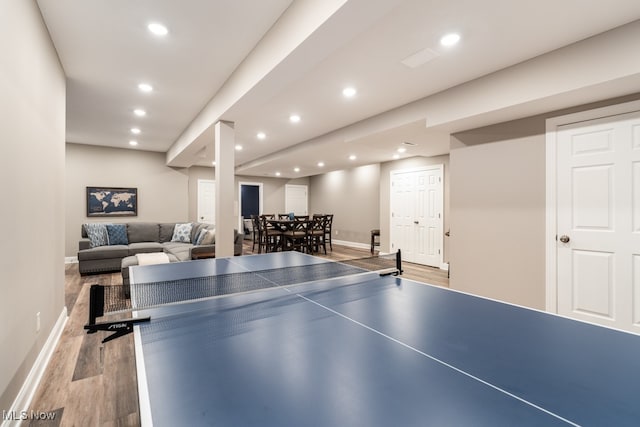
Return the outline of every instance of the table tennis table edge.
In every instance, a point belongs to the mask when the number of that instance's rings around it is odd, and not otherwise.
[[[133,333],[134,337],[134,346],[137,381],[139,411],[141,426],[151,426],[153,425],[150,399],[143,350],[141,334],[139,325],[134,325],[134,329]],[[133,312],[133,318],[138,317],[136,312]]]

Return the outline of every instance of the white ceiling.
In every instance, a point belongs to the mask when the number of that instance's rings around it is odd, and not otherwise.
[[[506,0],[247,0],[135,0],[37,0],[67,76],[67,142],[128,148],[130,138],[139,141],[138,150],[168,152],[168,163],[175,166],[211,165],[214,144],[205,128],[220,119],[234,121],[236,142],[244,147],[236,153],[237,171],[244,175],[269,175],[280,171],[283,177],[307,176],[360,164],[388,161],[404,141],[415,143],[402,156],[447,154],[449,147],[448,132],[426,129],[426,117],[408,118],[402,125],[369,125],[391,110],[622,25],[640,19],[639,0],[611,0],[603,3],[580,0],[540,0],[533,2]],[[429,47],[436,56],[425,64],[411,69],[400,62]],[[460,33],[462,42],[451,48],[440,47],[439,38],[450,31]],[[160,40],[145,28],[153,20],[167,25],[170,34]],[[136,85],[146,80],[156,89],[150,95],[139,92]],[[353,99],[345,99],[340,92],[349,84],[359,91]],[[327,13],[320,23],[306,24],[308,16],[319,16],[319,6]],[[293,126],[287,119],[294,111],[302,116],[301,122]],[[133,115],[134,108],[146,109],[147,117],[139,118]],[[261,75],[252,82],[243,77],[252,71]],[[213,114],[206,104],[225,107]],[[131,126],[143,130],[137,137],[130,134]],[[267,133],[263,142],[256,138],[258,130]],[[347,160],[350,153],[358,156],[356,161]],[[304,25],[314,30],[304,35]]]

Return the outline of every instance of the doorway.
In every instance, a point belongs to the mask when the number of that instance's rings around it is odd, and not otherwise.
[[[262,212],[262,201],[263,183],[241,182],[239,184],[239,207],[240,205],[239,214],[240,214],[239,221],[239,230],[244,230],[245,226],[242,222],[245,219],[250,219],[252,215],[260,215]]]
[[[308,215],[308,190],[306,185],[299,185],[287,184],[285,187],[285,213],[290,213],[292,212],[296,215]]]
[[[215,224],[215,180],[198,179],[197,184],[197,218],[200,223]]]
[[[404,261],[441,268],[443,260],[443,164],[416,169],[391,171],[391,213],[390,242],[392,251],[400,249]]]
[[[547,168],[548,172],[547,205],[547,310],[570,317],[633,332],[640,333],[640,103],[634,102],[547,120]]]

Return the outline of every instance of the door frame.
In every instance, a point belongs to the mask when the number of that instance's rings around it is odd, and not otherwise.
[[[243,230],[242,217],[242,193],[241,189],[243,185],[258,186],[259,188],[259,214],[263,213],[263,182],[255,182],[239,181],[238,184],[238,232],[241,232]]]
[[[545,308],[547,312],[558,313],[558,303],[557,294],[558,290],[557,277],[557,156],[557,133],[560,126],[566,125],[640,111],[640,100],[623,103],[554,117],[546,119],[546,216],[545,233],[546,261],[545,274],[546,278],[545,291]]]
[[[439,268],[445,270],[449,267],[444,262],[444,181],[444,164],[436,164],[432,165],[426,165],[413,168],[390,170],[389,193],[389,241],[390,249],[394,241],[393,236],[394,232],[392,212],[393,212],[393,179],[395,174],[419,172],[437,169],[439,170],[441,179],[440,184],[440,190],[441,194],[440,201],[440,207],[441,216],[440,220],[441,226],[441,232],[438,237],[439,247],[440,247]]]

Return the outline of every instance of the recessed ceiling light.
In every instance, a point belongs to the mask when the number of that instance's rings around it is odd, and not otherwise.
[[[296,123],[300,122],[301,118],[300,116],[296,114],[292,114],[289,118],[289,119],[292,123]]]
[[[136,109],[133,111],[136,116],[141,117],[146,116],[146,111],[141,109]]]
[[[354,155],[350,155],[349,158],[349,160],[356,160],[357,157]]]
[[[446,46],[452,46],[458,43],[460,39],[460,35],[459,35],[455,33],[451,33],[442,37],[440,40],[441,45]]]
[[[168,30],[167,27],[159,23],[152,23],[147,26],[149,31],[158,36],[164,36],[168,34]]]
[[[348,88],[343,89],[342,93],[344,97],[349,98],[353,97],[357,92],[355,88],[351,87],[346,87]]]
[[[242,145],[237,144],[236,146],[235,144],[235,150],[237,151],[241,151],[243,149]]]
[[[319,162],[318,162],[317,166],[320,167],[324,167],[325,165],[325,163],[321,161]]]
[[[300,172],[300,168],[299,167],[295,167],[294,170],[295,173]]]
[[[399,154],[395,154],[391,157],[394,159],[398,159],[400,158]]]
[[[138,128],[132,128],[130,129],[131,133],[136,134],[140,134],[141,132],[142,131]]]
[[[281,176],[281,173],[279,172],[275,172],[275,176]]]
[[[154,89],[153,88],[150,84],[144,83],[140,83],[138,86],[139,90],[143,92],[150,92]]]
[[[257,136],[258,139],[263,140],[266,138],[266,134],[263,132],[258,132],[256,136]]]
[[[212,161],[212,166],[216,166],[216,161]]]
[[[404,153],[408,150],[406,148],[402,147],[401,147],[397,149],[397,152],[400,153]]]
[[[138,144],[138,142],[134,140],[130,140],[129,143],[129,145],[133,146],[137,146]]]

